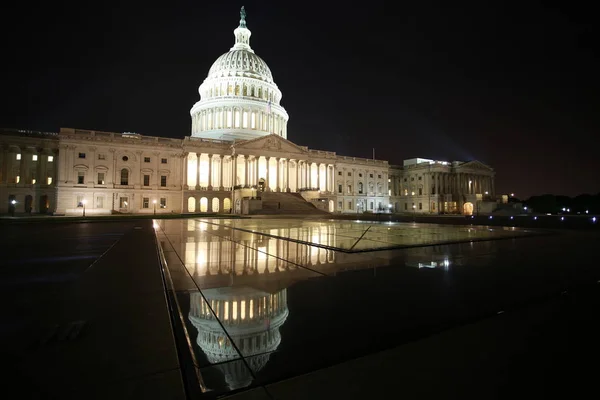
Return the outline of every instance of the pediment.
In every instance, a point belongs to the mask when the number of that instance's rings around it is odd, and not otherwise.
[[[479,161],[475,160],[473,160],[460,165],[459,169],[484,170],[487,171],[493,171],[493,168]]]
[[[274,134],[242,142],[235,143],[235,149],[242,153],[246,150],[268,150],[278,152],[287,153],[304,154],[308,152],[306,150],[290,141],[283,138],[275,134]]]

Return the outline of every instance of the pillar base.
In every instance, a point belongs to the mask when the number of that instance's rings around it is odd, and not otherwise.
[[[208,190],[211,190],[212,192],[213,188],[213,187],[209,185],[208,188]]]
[[[198,185],[196,185],[195,188],[195,190],[200,190],[200,186]]]
[[[223,185],[222,187],[221,185],[218,190],[221,191],[225,190],[224,189]]]

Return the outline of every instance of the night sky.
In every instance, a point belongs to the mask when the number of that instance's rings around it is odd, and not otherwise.
[[[241,4],[246,6],[248,27],[252,32],[251,47],[267,62],[283,95],[282,104],[290,115],[287,138],[296,143],[349,156],[372,157],[373,146],[377,157],[399,165],[405,158],[420,157],[448,160],[480,160],[495,168],[497,193],[513,193],[522,198],[545,193],[572,195],[600,192],[598,144],[600,94],[598,49],[592,38],[598,35],[593,8],[570,3],[560,8],[547,8],[529,1],[507,4],[483,2],[469,4],[453,2],[321,2],[197,1],[181,2],[55,2],[27,2],[3,11],[2,39],[3,43],[0,127],[52,131],[68,127],[180,138],[190,134],[190,108],[199,98],[197,90],[213,62],[233,45]]]

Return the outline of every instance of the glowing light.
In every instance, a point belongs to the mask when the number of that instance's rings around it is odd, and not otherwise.
[[[53,156],[48,156],[47,159],[48,162],[53,162]]]
[[[593,217],[592,220],[593,223],[597,222],[596,221],[596,217]]]
[[[513,216],[511,216],[510,218],[512,221],[513,217]]]
[[[570,209],[568,207],[566,211],[569,212],[570,212]]]
[[[561,217],[561,221],[565,220],[564,219],[564,217]]]
[[[526,206],[522,208],[525,210],[526,210],[529,208]]]
[[[490,216],[489,215],[489,219],[492,219],[494,217]]]
[[[510,193],[512,194],[509,196],[514,197],[515,196],[514,193]]]
[[[590,212],[587,210],[584,212],[587,214]]]
[[[565,209],[563,206],[562,211],[566,211],[566,207]]]
[[[536,217],[535,215],[534,220],[537,220],[537,216]]]

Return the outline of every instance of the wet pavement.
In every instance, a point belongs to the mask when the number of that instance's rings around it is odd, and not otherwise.
[[[548,301],[575,287],[597,282],[600,278],[598,267],[592,256],[600,236],[596,233],[560,232],[478,226],[459,227],[412,223],[372,223],[275,219],[255,220],[198,219],[155,221],[155,228],[175,289],[199,373],[200,385],[206,396],[217,395],[266,385],[425,338],[437,333]]]

